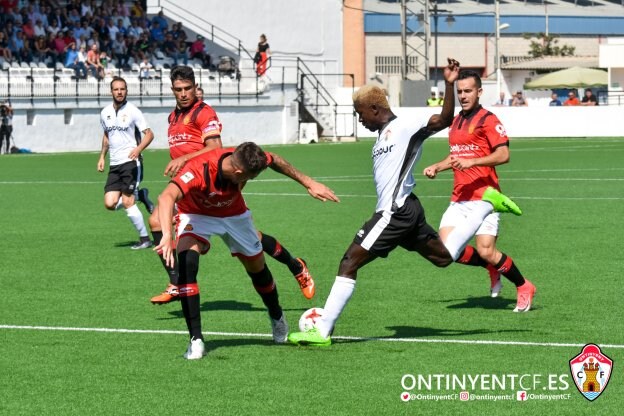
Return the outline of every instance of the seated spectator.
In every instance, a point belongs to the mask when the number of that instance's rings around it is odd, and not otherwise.
[[[580,102],[576,95],[576,91],[569,91],[568,94],[568,98],[564,101],[563,106],[579,106]]]
[[[84,43],[80,45],[78,53],[78,66],[85,66],[85,70],[84,79],[88,78],[87,77],[87,70],[91,72],[93,77],[97,77],[97,70],[94,68],[90,68],[87,61],[86,43],[85,45]]]
[[[143,28],[140,27],[138,23],[137,19],[132,19],[132,21],[131,25],[127,30],[127,35],[132,36],[136,39],[138,39],[143,32]]]
[[[87,54],[87,66],[89,70],[94,74],[94,77],[100,80],[104,77],[104,68],[100,61],[100,54],[97,45],[93,44],[91,48]]]
[[[552,93],[551,97],[551,101],[549,102],[549,106],[562,106],[561,100],[560,102],[556,93]]]
[[[52,34],[56,37],[57,33],[62,33],[61,30],[61,29],[58,25],[56,20],[52,20],[51,24],[46,28],[46,30],[47,32]]]
[[[89,21],[86,19],[82,19],[81,21],[81,25],[75,29],[74,30],[74,35],[78,40],[81,36],[85,35],[87,39],[91,37],[93,30],[89,25]]]
[[[499,107],[504,106],[509,106],[509,99],[508,101],[505,97],[505,92],[501,91],[499,95],[499,99],[492,105]]]
[[[150,33],[152,40],[160,47],[164,41],[165,39],[165,31],[160,25],[159,21],[153,21],[151,26]]]
[[[87,69],[83,60],[82,63],[79,59],[79,53],[76,49],[76,43],[72,43],[66,47],[66,53],[64,65],[67,68],[74,69],[75,73],[75,77],[78,79],[87,79]]]
[[[99,55],[100,60],[100,64],[102,65],[104,75],[111,75],[111,71],[108,68],[110,59],[106,51],[101,51]]]
[[[176,60],[177,49],[177,45],[173,38],[172,34],[168,32],[165,36],[165,38],[161,48],[165,56],[169,57],[175,60]]]
[[[149,61],[147,56],[146,55],[143,59],[143,60],[139,66],[140,71],[139,72],[139,78],[142,79],[151,79],[151,71],[153,68],[152,64]]]
[[[145,12],[142,7],[141,2],[142,1],[136,0],[135,0],[130,10],[130,12],[131,16],[136,17],[145,17]]]
[[[582,98],[581,103],[580,105],[585,106],[596,106],[598,105],[598,101],[596,97],[590,88],[587,88],[584,93],[584,97]]]
[[[128,63],[127,60],[127,50],[126,43],[122,34],[118,32],[116,39],[112,42],[111,47],[111,57],[117,62],[117,66],[122,68],[126,67]]]
[[[517,91],[512,100],[511,105],[512,106],[527,106],[528,104],[526,100],[523,96],[523,95],[522,91]]]
[[[435,106],[439,106],[439,98],[437,98],[436,93],[435,91],[431,91],[431,95],[428,99],[427,98],[426,105],[430,107]]]
[[[152,27],[157,23],[159,27],[163,32],[168,30],[168,22],[165,17],[164,19],[164,15],[163,10],[159,11],[157,15],[153,17],[151,21]]]
[[[34,36],[36,37],[43,36],[47,36],[46,30],[43,24],[41,19],[37,19],[33,29],[34,31]]]
[[[48,57],[52,56],[50,47],[48,46],[48,42],[45,36],[40,36],[35,39],[34,46],[34,58],[39,62],[45,63]]]
[[[186,34],[182,28],[182,24],[183,23],[179,22],[178,23],[174,23],[170,32],[173,36],[174,39],[177,40],[181,38],[186,39]]]
[[[22,25],[22,29],[25,39],[27,39],[30,41],[35,39],[34,25],[30,19],[28,19],[25,24]]]
[[[180,59],[182,61],[184,65],[188,65],[188,57],[189,59],[188,49],[186,41],[182,38],[181,38],[177,40],[176,55],[174,59],[174,65],[178,65]]]
[[[49,35],[50,42],[49,45],[51,49],[54,53],[55,62],[63,62],[63,58],[66,51],[66,44],[62,36],[62,32],[58,32],[55,36],[51,32]]]
[[[9,62],[10,63],[13,59],[13,55],[9,47],[9,43],[4,32],[0,31],[0,57],[3,57],[5,61]]]
[[[190,59],[197,59],[201,61],[204,68],[210,68],[211,62],[210,55],[206,53],[205,48],[204,39],[202,35],[197,35],[196,41],[193,42],[190,47],[189,53]]]

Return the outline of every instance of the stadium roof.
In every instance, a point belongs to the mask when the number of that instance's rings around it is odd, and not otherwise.
[[[539,58],[520,60],[513,62],[503,63],[501,66],[502,69],[511,70],[558,70],[572,67],[593,68],[599,68],[599,59],[595,56],[547,56]]]

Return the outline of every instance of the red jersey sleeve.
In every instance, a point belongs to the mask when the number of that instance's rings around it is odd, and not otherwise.
[[[207,106],[197,115],[196,123],[198,127],[201,132],[201,136],[202,140],[220,137],[222,129],[222,125],[216,113],[211,107]]]
[[[185,195],[194,190],[202,190],[205,186],[204,176],[202,171],[203,169],[203,164],[199,163],[195,160],[191,160],[185,164],[178,174],[170,181],[177,185]]]
[[[506,131],[504,127],[498,118],[493,114],[485,119],[483,127],[486,138],[492,150],[492,151],[498,147],[509,144],[509,139],[507,135]]]

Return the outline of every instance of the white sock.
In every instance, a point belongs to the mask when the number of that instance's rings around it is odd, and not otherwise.
[[[118,210],[122,208],[123,206],[122,198],[121,195],[115,207],[115,210]]]
[[[353,293],[355,288],[356,280],[347,277],[337,276],[324,306],[324,313],[321,319],[317,324],[320,333],[323,337],[327,337],[333,329],[335,324]]]
[[[136,204],[126,209],[126,212],[128,217],[138,232],[140,237],[147,237],[148,233],[145,225],[143,216],[140,210]]]

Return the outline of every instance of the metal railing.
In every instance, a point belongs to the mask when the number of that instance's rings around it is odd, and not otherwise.
[[[299,108],[299,124],[312,121],[318,124],[322,128],[321,136],[337,138],[347,136],[352,137],[356,137],[357,121],[352,106],[338,103],[322,83],[317,74],[313,73],[303,60],[297,58],[297,88]],[[354,74],[338,73],[340,74],[322,74],[323,78],[334,76],[345,77],[350,80],[352,91],[354,90]]]

